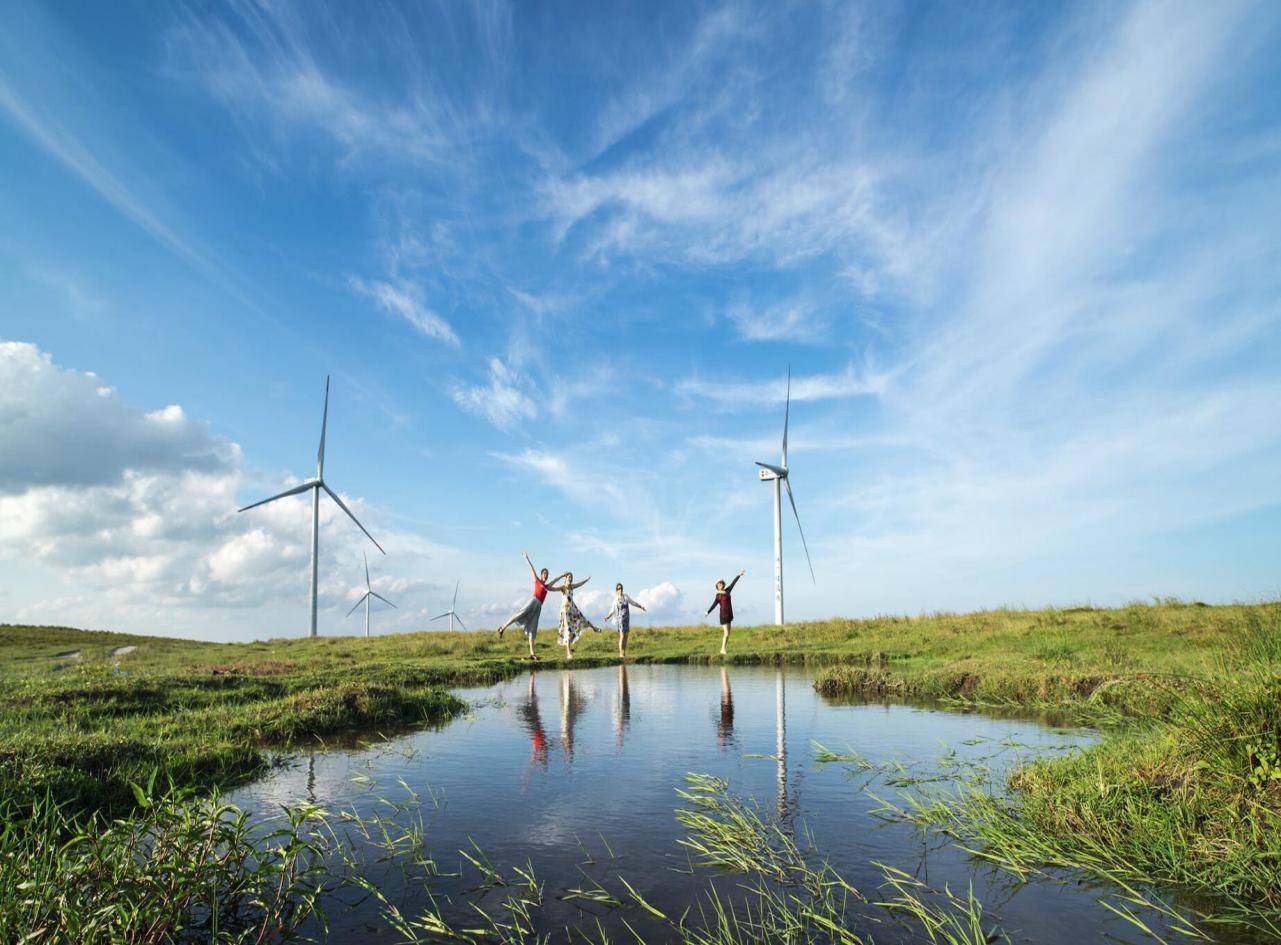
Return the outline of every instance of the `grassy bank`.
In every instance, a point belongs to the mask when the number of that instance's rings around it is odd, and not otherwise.
[[[928,825],[954,833],[1013,870],[1066,865],[1123,881],[1154,880],[1237,903],[1236,913],[1266,925],[1281,909],[1281,620],[1279,605],[1215,607],[1166,603],[1146,606],[826,621],[735,630],[730,663],[791,662],[817,666],[817,687],[829,697],[898,696],[1058,710],[1122,724],[1097,747],[1082,754],[1032,765],[1017,774],[1012,805],[972,794],[929,809]],[[464,708],[448,688],[493,681],[526,669],[522,639],[486,633],[422,633],[372,638],[330,638],[218,644],[53,628],[0,626],[0,792],[15,813],[45,799],[79,815],[129,809],[135,802],[130,783],[145,783],[157,769],[180,786],[204,790],[241,781],[268,765],[272,752],[351,733],[447,719]],[[635,629],[629,657],[636,662],[718,662],[719,631],[708,627]],[[607,633],[584,638],[574,666],[614,663],[614,637]],[[551,633],[544,632],[540,668],[564,665]]]

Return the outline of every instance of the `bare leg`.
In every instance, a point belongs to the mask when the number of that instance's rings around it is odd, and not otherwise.
[[[571,661],[573,658],[573,654],[571,648],[571,644],[568,642],[565,643],[566,659]]]
[[[620,658],[624,658],[626,654],[626,645],[627,635],[620,632],[618,639],[618,652]]]
[[[727,646],[730,634],[731,626],[730,624],[724,624],[722,628],[723,629],[722,644],[720,652],[720,655],[724,656],[727,655]]]
[[[531,659],[536,659],[534,644],[534,636],[527,633],[527,640],[529,648],[529,655]]]

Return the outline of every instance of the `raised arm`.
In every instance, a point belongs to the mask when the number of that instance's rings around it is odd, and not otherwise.
[[[744,573],[743,571],[740,571],[727,586],[724,593],[730,593]]]
[[[550,590],[561,592],[564,592],[565,588],[557,583],[566,577],[569,572],[564,572],[548,581],[545,586]]]
[[[527,551],[523,551],[522,554],[529,568],[534,579],[538,581],[538,573],[529,556]]]

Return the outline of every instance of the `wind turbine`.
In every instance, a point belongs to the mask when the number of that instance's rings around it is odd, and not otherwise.
[[[450,609],[446,612],[430,619],[433,621],[449,617],[450,621],[450,631],[454,631],[454,622],[456,618],[460,626],[466,631],[466,628],[461,619],[456,612],[456,606],[460,579],[456,584],[455,591]]]
[[[758,461],[760,481],[773,481],[773,507],[775,570],[775,622],[779,627],[784,624],[783,569],[782,559],[781,490],[785,487],[796,520],[812,579],[816,582],[792,490],[790,484],[787,458],[788,442],[788,427],[790,412],[790,365],[787,376],[787,391],[785,405],[785,421],[782,442],[781,464],[777,466]]]
[[[319,513],[320,495],[322,490],[342,509],[381,552],[386,553],[340,498],[325,482],[323,478],[326,431],[330,380],[327,375],[321,434],[317,458],[317,472],[315,477],[281,493],[239,509],[242,512],[287,497],[310,491],[312,495],[311,582],[310,615],[310,637],[315,638],[317,634],[318,564]]]
[[[367,559],[367,555],[362,551],[364,559],[367,591],[353,606],[345,617],[349,617],[363,602],[365,606],[365,635],[367,639],[370,635],[370,606],[373,598],[377,598],[392,607],[397,607],[392,602],[376,592],[372,592]]]

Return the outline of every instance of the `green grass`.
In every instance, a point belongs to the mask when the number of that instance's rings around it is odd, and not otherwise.
[[[934,818],[985,856],[1020,871],[1047,865],[1077,868],[1123,883],[1160,882],[1231,906],[1232,915],[1265,929],[1281,912],[1281,606],[1274,604],[1213,607],[1165,601],[1154,605],[825,621],[735,630],[729,663],[804,663],[818,668],[816,687],[829,698],[900,697],[1061,712],[1110,725],[1104,741],[1085,752],[1038,762],[1013,775],[1014,800],[983,808],[962,798]],[[522,638],[484,633],[419,633],[385,637],[276,640],[245,644],[217,644],[56,628],[0,626],[0,792],[11,815],[52,802],[70,818],[127,812],[135,804],[130,783],[145,783],[157,769],[181,787],[203,790],[236,783],[261,771],[277,751],[349,734],[445,720],[465,708],[448,688],[495,681],[526,669]],[[628,658],[636,662],[718,662],[719,629],[706,627],[634,629]],[[584,638],[573,666],[616,663],[609,632]],[[552,633],[543,632],[540,667],[565,665]],[[111,656],[121,645],[138,647],[126,656]]]

